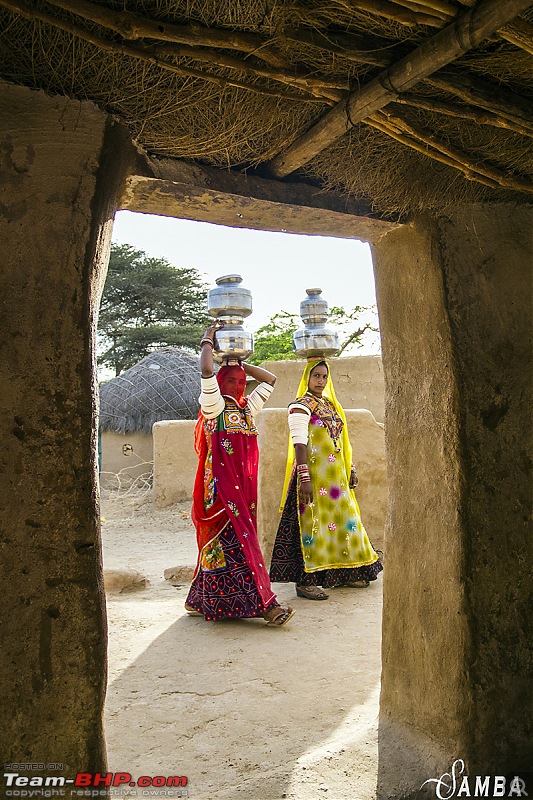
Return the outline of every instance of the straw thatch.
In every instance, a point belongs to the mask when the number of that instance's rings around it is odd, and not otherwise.
[[[154,351],[128,370],[115,378],[103,384],[100,391],[100,414],[99,423],[100,431],[109,431],[121,434],[139,432],[150,434],[154,423],[164,420],[179,420],[196,419],[199,410],[198,397],[200,393],[200,376],[197,357],[182,349],[169,347]]]
[[[383,215],[442,208],[461,199],[531,201],[533,190],[533,4],[520,3],[520,16],[510,12],[518,7],[516,0],[315,0],[104,0],[0,0],[0,74],[8,80],[93,101],[126,121],[138,142],[152,155],[192,160],[222,168],[244,169],[280,178],[288,174],[321,187],[346,192],[373,205]],[[284,167],[287,149],[315,132],[334,113],[338,119],[337,132],[294,160],[293,167]],[[476,41],[476,15],[460,24],[472,5],[481,10],[492,3],[505,24]],[[410,74],[401,62],[422,54],[425,75],[407,89],[397,76]],[[373,82],[382,85],[386,98],[367,112],[351,113],[373,87]],[[443,58],[431,69],[438,50]],[[445,37],[437,48],[437,35]]]

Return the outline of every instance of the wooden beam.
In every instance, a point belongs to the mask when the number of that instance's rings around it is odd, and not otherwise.
[[[190,45],[230,49],[250,53],[275,67],[286,67],[290,66],[268,42],[266,38],[258,34],[220,29],[207,28],[196,23],[180,25],[142,16],[125,10],[117,11],[89,0],[50,0],[51,4],[115,31],[127,40],[146,38],[161,41],[171,41]]]
[[[120,203],[120,209],[219,224],[231,227],[314,235],[321,235],[374,241],[398,225],[395,217],[385,217],[373,211],[369,203],[358,201],[344,194],[326,191],[301,183],[283,183],[241,173],[193,164],[178,160],[149,158],[140,154]]]
[[[299,94],[291,91],[280,91],[253,83],[248,83],[231,78],[220,77],[211,73],[188,67],[183,67],[159,58],[153,51],[145,49],[141,46],[107,40],[77,25],[30,5],[21,0],[0,0],[0,5],[30,20],[40,20],[56,28],[67,32],[85,41],[106,52],[115,53],[131,57],[150,64],[157,68],[187,77],[195,77],[215,85],[222,89],[229,87],[240,88],[256,94],[271,96],[299,102],[311,102],[323,104],[329,101],[322,96],[316,96],[303,91]]]
[[[425,146],[427,157],[436,158],[438,153],[457,163],[456,168],[461,170],[470,179],[482,182],[490,181],[492,186],[530,194],[533,194],[533,182],[528,177],[508,171],[505,172],[480,158],[469,154],[440,139],[431,132],[419,126],[409,122],[403,117],[398,114],[393,114],[384,109],[364,122],[371,125],[377,122],[388,126],[392,126],[392,130],[402,132],[413,140],[415,148],[423,151]],[[409,141],[403,142],[409,145]]]
[[[457,15],[457,8],[449,6],[445,10],[441,9],[436,9],[417,0],[392,0],[397,4],[419,14],[423,14],[434,18],[431,24],[436,27],[443,27],[443,23],[447,23]]]
[[[512,131],[533,139],[533,120],[529,127],[524,124],[508,119],[493,111],[488,111],[475,106],[468,106],[420,96],[407,93],[403,93],[394,102],[384,107],[384,111],[395,108],[399,105],[405,105],[424,110],[437,114],[441,114],[455,118],[469,120],[479,125],[484,125]]]
[[[483,108],[527,127],[531,127],[533,120],[533,102],[504,88],[493,83],[489,83],[484,79],[470,73],[446,71],[427,80],[427,83],[455,96],[472,105]]]
[[[417,13],[397,5],[389,0],[337,0],[338,4],[351,12],[361,10],[384,18],[389,20],[393,20],[401,24],[410,26],[429,25],[434,25],[436,20],[434,16],[425,14]]]
[[[185,57],[198,61],[236,70],[248,75],[263,77],[287,85],[292,88],[298,88],[318,98],[339,102],[348,87],[348,80],[340,81],[333,78],[329,79],[295,70],[286,70],[260,65],[256,62],[224,53],[219,50],[214,50],[175,43],[167,43],[150,47],[150,51],[159,56],[178,56]]]
[[[497,183],[479,174],[467,169],[461,162],[447,154],[442,153],[437,150],[433,150],[419,140],[406,135],[398,128],[385,118],[381,119],[383,112],[376,112],[376,114],[372,115],[363,121],[364,124],[374,128],[402,144],[420,153],[426,157],[458,170],[462,172],[465,178],[481,183],[491,188],[501,188]]]
[[[345,133],[353,125],[369,116],[424,79],[479,44],[530,6],[532,0],[485,0],[481,4],[465,12],[452,23],[435,35],[409,55],[397,62],[361,89],[339,103],[302,136],[284,153],[277,156],[269,165],[269,173],[278,178],[286,176],[301,167]]]
[[[505,40],[530,54],[533,54],[533,25],[522,19],[517,19],[497,31],[498,35]]]
[[[362,63],[382,67],[388,66],[393,59],[391,55],[391,40],[381,40],[355,34],[332,33],[328,31],[323,32],[310,28],[287,28],[283,30],[282,39],[296,42],[300,44],[309,45],[321,50],[338,55],[347,60],[357,63]]]

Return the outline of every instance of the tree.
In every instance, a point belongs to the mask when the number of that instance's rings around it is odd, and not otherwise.
[[[254,354],[247,360],[251,363],[258,365],[266,361],[273,361],[295,359],[299,357],[293,352],[292,339],[292,333],[298,329],[298,315],[282,311],[272,316],[269,322],[258,330],[254,336]]]
[[[373,324],[373,320],[377,313],[377,309],[375,305],[366,307],[362,306],[356,306],[350,311],[345,310],[344,307],[339,307],[335,306],[330,309],[329,314],[328,324],[340,331],[341,335],[341,346],[338,354],[339,356],[351,346],[355,344],[360,347],[363,344],[361,340],[364,333],[368,331],[379,332],[379,327]],[[368,321],[360,320],[366,316]]]
[[[292,335],[301,325],[298,315],[283,311],[272,316],[269,322],[258,330],[254,337],[255,348],[253,356],[248,360],[254,364],[260,364],[266,361],[288,360],[300,358],[293,352]],[[366,331],[378,332],[379,328],[374,325],[372,320],[376,312],[375,306],[368,307],[356,306],[351,311],[347,311],[342,307],[335,306],[330,309],[329,314],[328,325],[340,332],[341,345],[338,355],[342,354],[346,349],[355,344],[361,346],[361,338]],[[369,321],[360,322],[360,317],[368,316]]]
[[[208,322],[206,310],[206,287],[195,269],[174,267],[166,259],[149,257],[146,253],[126,244],[112,244],[107,277],[104,288],[99,315],[99,364],[114,368],[116,376],[156,348],[171,345],[197,349],[199,340]]]

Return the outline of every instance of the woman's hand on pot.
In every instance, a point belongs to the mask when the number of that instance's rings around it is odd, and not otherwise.
[[[216,332],[224,327],[224,322],[217,320],[206,330],[203,338],[209,338],[213,341],[216,333]]]

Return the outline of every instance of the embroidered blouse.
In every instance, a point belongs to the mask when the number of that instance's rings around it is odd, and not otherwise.
[[[202,412],[206,420],[215,419],[221,414],[228,405],[232,406],[232,412],[234,404],[238,408],[236,402],[231,398],[222,395],[215,377],[208,378],[201,378],[201,386],[202,390],[199,399]],[[260,411],[270,396],[274,387],[263,381],[246,397],[248,410],[254,415]]]

